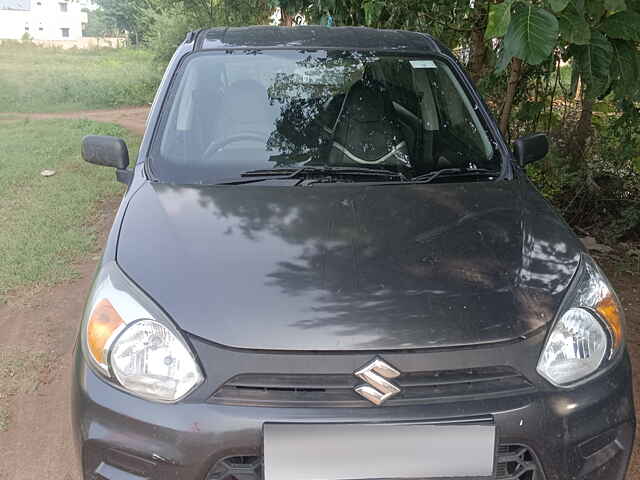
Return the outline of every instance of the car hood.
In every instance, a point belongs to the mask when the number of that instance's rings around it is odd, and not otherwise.
[[[187,187],[145,183],[131,199],[123,220],[117,247],[117,261],[121,268],[168,313],[181,329],[224,346],[253,349],[334,351],[349,350],[391,350],[472,345],[509,341],[526,335],[550,323],[578,266],[581,247],[566,226],[525,181],[502,181],[447,184],[383,186],[319,185],[313,187],[239,186]]]

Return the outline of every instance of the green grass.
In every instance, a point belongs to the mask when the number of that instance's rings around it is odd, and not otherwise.
[[[0,45],[0,112],[54,112],[142,105],[151,102],[161,77],[161,72],[148,51],[131,49],[67,50],[40,47],[14,42],[6,42]]]
[[[79,156],[81,138],[89,133],[124,137],[128,142],[133,163],[140,141],[119,126],[82,120],[50,120],[28,121],[22,120],[0,123],[0,240],[0,302],[12,289],[52,284],[75,276],[72,265],[77,259],[96,250],[96,231],[91,221],[95,215],[98,202],[123,191],[122,185],[116,182],[113,169],[86,164]],[[50,178],[39,175],[43,169],[54,169],[58,173]]]

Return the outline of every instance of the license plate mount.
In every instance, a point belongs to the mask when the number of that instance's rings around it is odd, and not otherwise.
[[[488,422],[476,423],[404,423],[376,424],[360,423],[312,424],[290,423],[268,423],[264,425],[264,480],[353,480],[376,479],[431,479],[436,480],[489,479],[493,477],[495,467],[496,435],[495,424]]]

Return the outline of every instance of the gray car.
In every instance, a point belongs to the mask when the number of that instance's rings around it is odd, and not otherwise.
[[[351,28],[301,27],[250,27],[206,30],[190,33],[173,57],[156,96],[135,167],[130,168],[127,147],[120,138],[89,136],[82,141],[85,161],[116,168],[117,178],[128,186],[112,228],[83,314],[74,363],[72,405],[77,451],[84,479],[117,480],[167,479],[204,480],[492,479],[509,480],[623,480],[632,450],[635,423],[630,364],[624,340],[624,313],[611,285],[571,231],[530,183],[522,167],[547,155],[547,137],[533,134],[507,146],[477,91],[449,51],[430,36],[419,33]]]

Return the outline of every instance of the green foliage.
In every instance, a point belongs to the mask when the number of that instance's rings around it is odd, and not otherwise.
[[[623,11],[627,9],[626,1],[624,0],[605,0],[604,3],[605,9],[611,11],[615,12],[619,11]]]
[[[556,48],[560,48],[566,52],[566,58],[572,60],[574,93],[580,80],[587,97],[592,98],[605,94],[612,89],[620,97],[632,97],[638,94],[637,79],[640,69],[640,55],[637,50],[640,39],[640,2],[627,4],[625,0],[548,0],[549,10],[518,0],[507,0],[490,6],[489,17],[485,34],[486,38],[502,38],[502,53],[497,66],[499,72],[505,70],[513,57],[521,58],[527,65],[539,65],[550,57]]]
[[[271,12],[268,6],[268,0],[215,0],[216,8],[224,14],[221,19],[216,13],[211,18],[214,23],[210,26],[238,26],[260,24],[268,23]]]
[[[516,116],[517,119],[523,122],[532,122],[536,120],[543,112],[546,107],[546,103],[539,101],[532,102],[526,102],[521,105]]]
[[[184,39],[187,32],[206,27],[248,25],[266,23],[271,15],[271,0],[149,0],[152,5],[140,12],[140,23],[145,26],[144,36],[146,44],[153,53],[155,58],[163,63],[168,62],[177,47]]]
[[[605,5],[603,0],[586,0],[580,2],[580,6],[584,5],[584,7],[587,17],[590,19],[590,23],[598,23],[606,13]]]
[[[591,28],[585,16],[584,10],[575,3],[570,3],[558,16],[561,34],[566,44],[586,45],[590,43],[591,35]]]
[[[553,14],[546,10],[535,6],[518,3],[515,7],[513,15],[504,39],[502,57],[497,68],[504,69],[514,56],[532,65],[538,65],[547,59],[555,47],[559,30],[559,24],[557,19]]]
[[[558,208],[569,223],[591,233],[606,242],[640,241],[640,110],[631,102],[625,100],[617,104],[603,99],[595,104],[593,122],[594,133],[589,155],[585,157],[580,169],[568,162],[561,147],[564,140],[560,125],[553,134],[554,138],[552,153],[546,159],[527,168],[530,177],[548,199]]]
[[[362,6],[364,12],[365,24],[368,26],[372,26],[376,25],[380,17],[382,12],[385,5],[385,0],[364,0]]]
[[[156,59],[163,63],[168,63],[175,50],[185,38],[187,32],[197,29],[205,25],[197,17],[187,14],[184,9],[176,7],[171,7],[158,12],[152,11],[148,12],[151,22],[151,27],[147,33],[147,45],[154,54]]]
[[[86,12],[88,21],[86,27],[83,31],[83,36],[88,37],[96,37],[115,36],[119,33],[118,29],[109,19],[104,13],[99,10],[91,11]]]
[[[561,12],[569,5],[570,1],[571,0],[549,0],[549,5],[550,3],[551,9],[555,12]]]
[[[139,105],[151,103],[162,73],[153,63],[151,53],[134,49],[66,50],[38,47],[34,45],[3,43],[0,47],[0,112],[38,112],[89,109]]]
[[[103,23],[114,27],[119,30],[129,32],[132,40],[137,46],[143,38],[148,26],[145,22],[145,11],[152,6],[151,0],[96,0],[97,5],[102,8],[99,14],[102,18]]]
[[[578,77],[585,81],[587,87],[586,92],[588,97],[596,97],[605,93],[610,85],[611,79],[610,67],[612,62],[613,48],[611,44],[604,35],[596,31],[592,31],[591,40],[589,44],[585,45],[573,45],[570,47],[569,54],[574,59],[574,85],[577,84]]]
[[[611,73],[615,91],[618,97],[623,98],[625,97],[632,98],[636,96],[640,90],[640,86],[638,82],[640,75],[640,58],[635,47],[632,43],[620,40],[612,40],[612,46],[614,54],[612,60],[612,66]]]
[[[582,199],[584,211],[577,211],[573,214],[580,218],[588,218],[586,214],[592,212],[591,222],[596,221],[602,232],[602,236],[611,242],[640,239],[640,110],[627,101],[618,106],[624,113],[620,116],[611,117],[607,114],[599,115],[593,120],[596,132],[593,156],[587,164],[586,174],[591,176],[596,187],[591,189],[589,198]]]
[[[624,164],[625,168],[634,169],[640,175],[640,108],[632,102],[628,100],[622,100],[618,106],[618,110],[622,111],[621,115],[613,117],[612,121],[607,123],[605,126],[611,125],[603,132],[604,143],[605,149],[609,151],[613,158]],[[605,117],[609,119],[610,115]]]
[[[233,26],[259,24],[267,23],[275,4],[272,0],[147,0],[150,4],[146,11],[150,9],[166,14],[170,12],[177,12],[190,19],[199,25],[206,25],[211,27],[220,26]]]
[[[627,11],[614,14],[604,19],[602,23],[601,30],[610,38],[629,40],[636,42],[640,42],[640,12]]]
[[[513,0],[507,0],[502,3],[490,5],[489,15],[487,27],[485,34],[485,38],[488,39],[500,37],[504,36],[507,32],[511,19],[511,11],[513,3]]]

